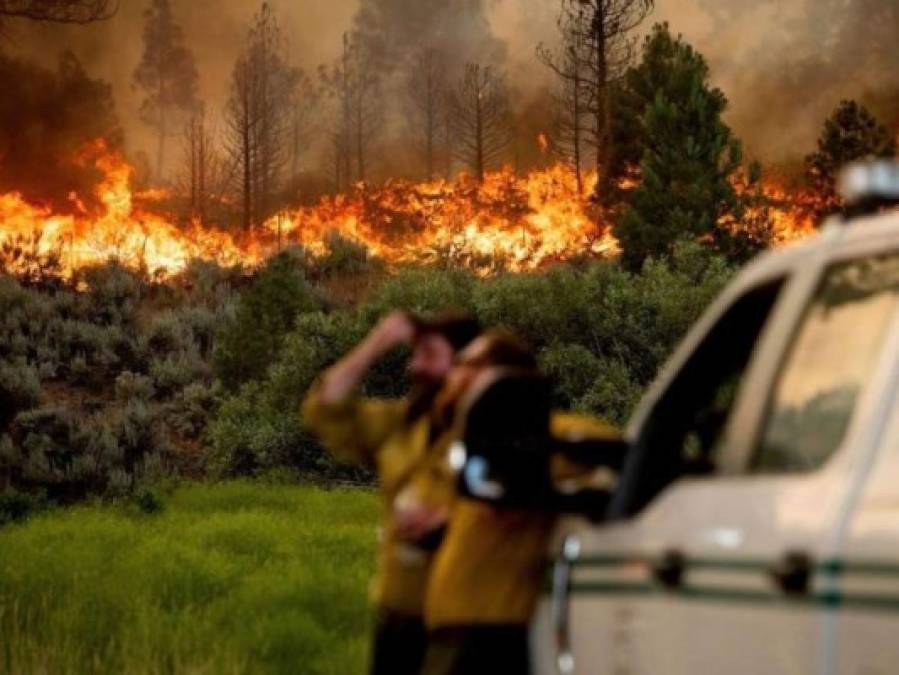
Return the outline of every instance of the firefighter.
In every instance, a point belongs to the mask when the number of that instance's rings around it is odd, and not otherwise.
[[[459,494],[453,504],[445,537],[433,563],[425,601],[425,620],[429,632],[424,675],[528,674],[530,670],[528,628],[542,584],[549,540],[556,513],[539,475],[527,478],[533,494],[545,494],[546,503],[511,507]],[[511,372],[527,384],[527,378],[540,379],[535,358],[527,348],[512,337],[496,333],[483,335],[461,353],[444,389],[442,405],[456,408],[460,417],[467,414],[465,399],[477,395],[484,382],[494,382]],[[550,413],[548,394],[545,403],[525,400],[520,417],[511,410],[505,423],[518,435],[524,426],[533,430],[524,432],[534,439],[544,433],[550,444],[560,440],[607,439],[617,433],[609,426],[587,416]],[[547,486],[560,478],[573,479],[579,472],[573,462],[547,454],[543,477]],[[460,437],[459,427],[473,422],[457,419],[456,439]],[[510,399],[503,391],[497,402],[502,406]],[[455,443],[449,450],[450,456],[460,447]],[[541,396],[539,388],[534,388],[534,397]],[[498,485],[488,482],[485,486],[496,489]],[[478,485],[467,486],[476,493]]]
[[[431,480],[427,499],[410,505],[400,498],[403,488],[419,473],[442,475],[429,470],[444,457],[451,430],[433,413],[434,401],[458,352],[470,343],[480,332],[476,321],[461,315],[447,314],[427,323],[404,313],[396,312],[383,319],[358,346],[325,373],[306,398],[302,413],[306,427],[317,434],[325,448],[340,460],[370,467],[377,472],[383,501],[377,572],[370,591],[375,608],[375,625],[371,664],[372,675],[417,675],[420,671],[427,638],[422,618],[425,587],[431,560],[443,529],[454,492],[452,484]],[[404,400],[362,399],[357,392],[364,377],[380,358],[402,344],[413,348],[407,368],[413,386],[411,394]]]

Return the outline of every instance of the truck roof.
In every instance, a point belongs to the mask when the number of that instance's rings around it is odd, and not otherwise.
[[[839,215],[826,220],[818,234],[784,248],[767,251],[759,256],[738,274],[736,286],[752,285],[773,277],[780,276],[802,265],[839,258],[858,252],[865,252],[880,249],[885,252],[899,247],[899,212],[886,212],[845,220]]]

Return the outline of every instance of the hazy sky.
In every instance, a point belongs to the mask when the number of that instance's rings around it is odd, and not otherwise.
[[[833,78],[795,78],[787,90],[763,91],[765,85],[783,80],[787,68],[827,49],[826,40],[813,32],[829,30],[833,21],[817,9],[827,4],[832,12],[848,12],[845,0],[657,0],[657,9],[645,26],[664,20],[705,54],[711,66],[713,82],[727,93],[733,105],[728,118],[753,152],[768,160],[809,151],[825,114],[844,96],[856,96],[870,89],[884,89],[882,78],[890,77],[890,92],[898,91],[896,67],[885,73],[847,71]],[[61,49],[70,48],[84,61],[90,72],[114,83],[119,113],[125,123],[130,148],[149,147],[149,132],[135,121],[139,97],[129,83],[141,50],[140,29],[145,0],[122,0],[119,14],[107,23],[85,27],[28,27],[12,31],[13,47],[52,63]],[[226,96],[229,74],[252,17],[260,4],[258,0],[171,0],[195,53],[202,80],[202,96],[212,107],[221,107]],[[506,43],[510,78],[520,91],[535,90],[549,75],[534,57],[536,43],[554,40],[558,0],[483,0],[494,34]],[[358,8],[358,0],[271,0],[290,41],[295,62],[311,72],[339,54],[341,34],[348,29]],[[814,27],[803,12],[812,7],[821,15]],[[808,91],[798,91],[805,84]]]

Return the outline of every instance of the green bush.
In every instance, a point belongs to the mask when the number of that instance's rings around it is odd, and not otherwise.
[[[325,240],[326,252],[322,255],[312,259],[310,272],[320,278],[326,278],[338,276],[355,276],[365,274],[383,265],[380,261],[371,257],[367,248],[361,244],[342,236],[337,231],[332,231],[327,235]]]
[[[0,362],[0,429],[4,428],[19,412],[26,410],[38,404],[41,396],[41,388],[40,379],[37,371],[33,366],[19,362],[15,364]]]
[[[202,438],[210,422],[216,415],[222,399],[222,392],[219,383],[209,384],[199,382],[195,382],[185,387],[173,397],[171,401],[166,404],[164,415],[168,427],[178,433],[181,437],[191,440],[198,440]]]
[[[319,309],[320,302],[306,280],[302,260],[289,251],[271,259],[259,273],[253,283],[242,295],[234,319],[219,334],[214,354],[215,372],[228,389],[235,391],[245,382],[264,376],[268,365],[276,358],[284,337],[294,326],[298,314]]]
[[[47,503],[42,495],[25,493],[14,490],[0,492],[0,527],[7,524],[26,520],[30,516],[47,508]]]

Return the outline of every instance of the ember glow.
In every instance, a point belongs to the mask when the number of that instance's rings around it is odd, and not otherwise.
[[[179,273],[194,257],[253,268],[280,248],[300,244],[313,254],[325,253],[332,232],[366,246],[372,254],[391,264],[457,264],[486,275],[499,270],[526,271],[575,257],[610,257],[620,251],[608,224],[584,196],[578,195],[574,173],[561,165],[518,176],[509,170],[489,173],[482,185],[464,175],[456,180],[419,183],[391,181],[378,188],[360,185],[349,194],[323,198],[317,205],[279,213],[251,233],[238,235],[196,221],[181,227],[153,207],[166,196],[164,191],[132,192],[133,168],[100,140],[84,149],[81,159],[99,169],[103,176],[94,190],[99,209],[86,209],[79,194],[71,194],[74,214],[60,214],[28,202],[16,193],[0,194],[0,246],[25,250],[29,259],[57,258],[63,275],[69,277],[80,268],[113,259],[162,279]],[[776,243],[785,243],[806,234],[812,227],[787,206],[774,208],[770,216],[776,224]],[[3,255],[12,273],[25,271],[15,267],[16,256]]]

